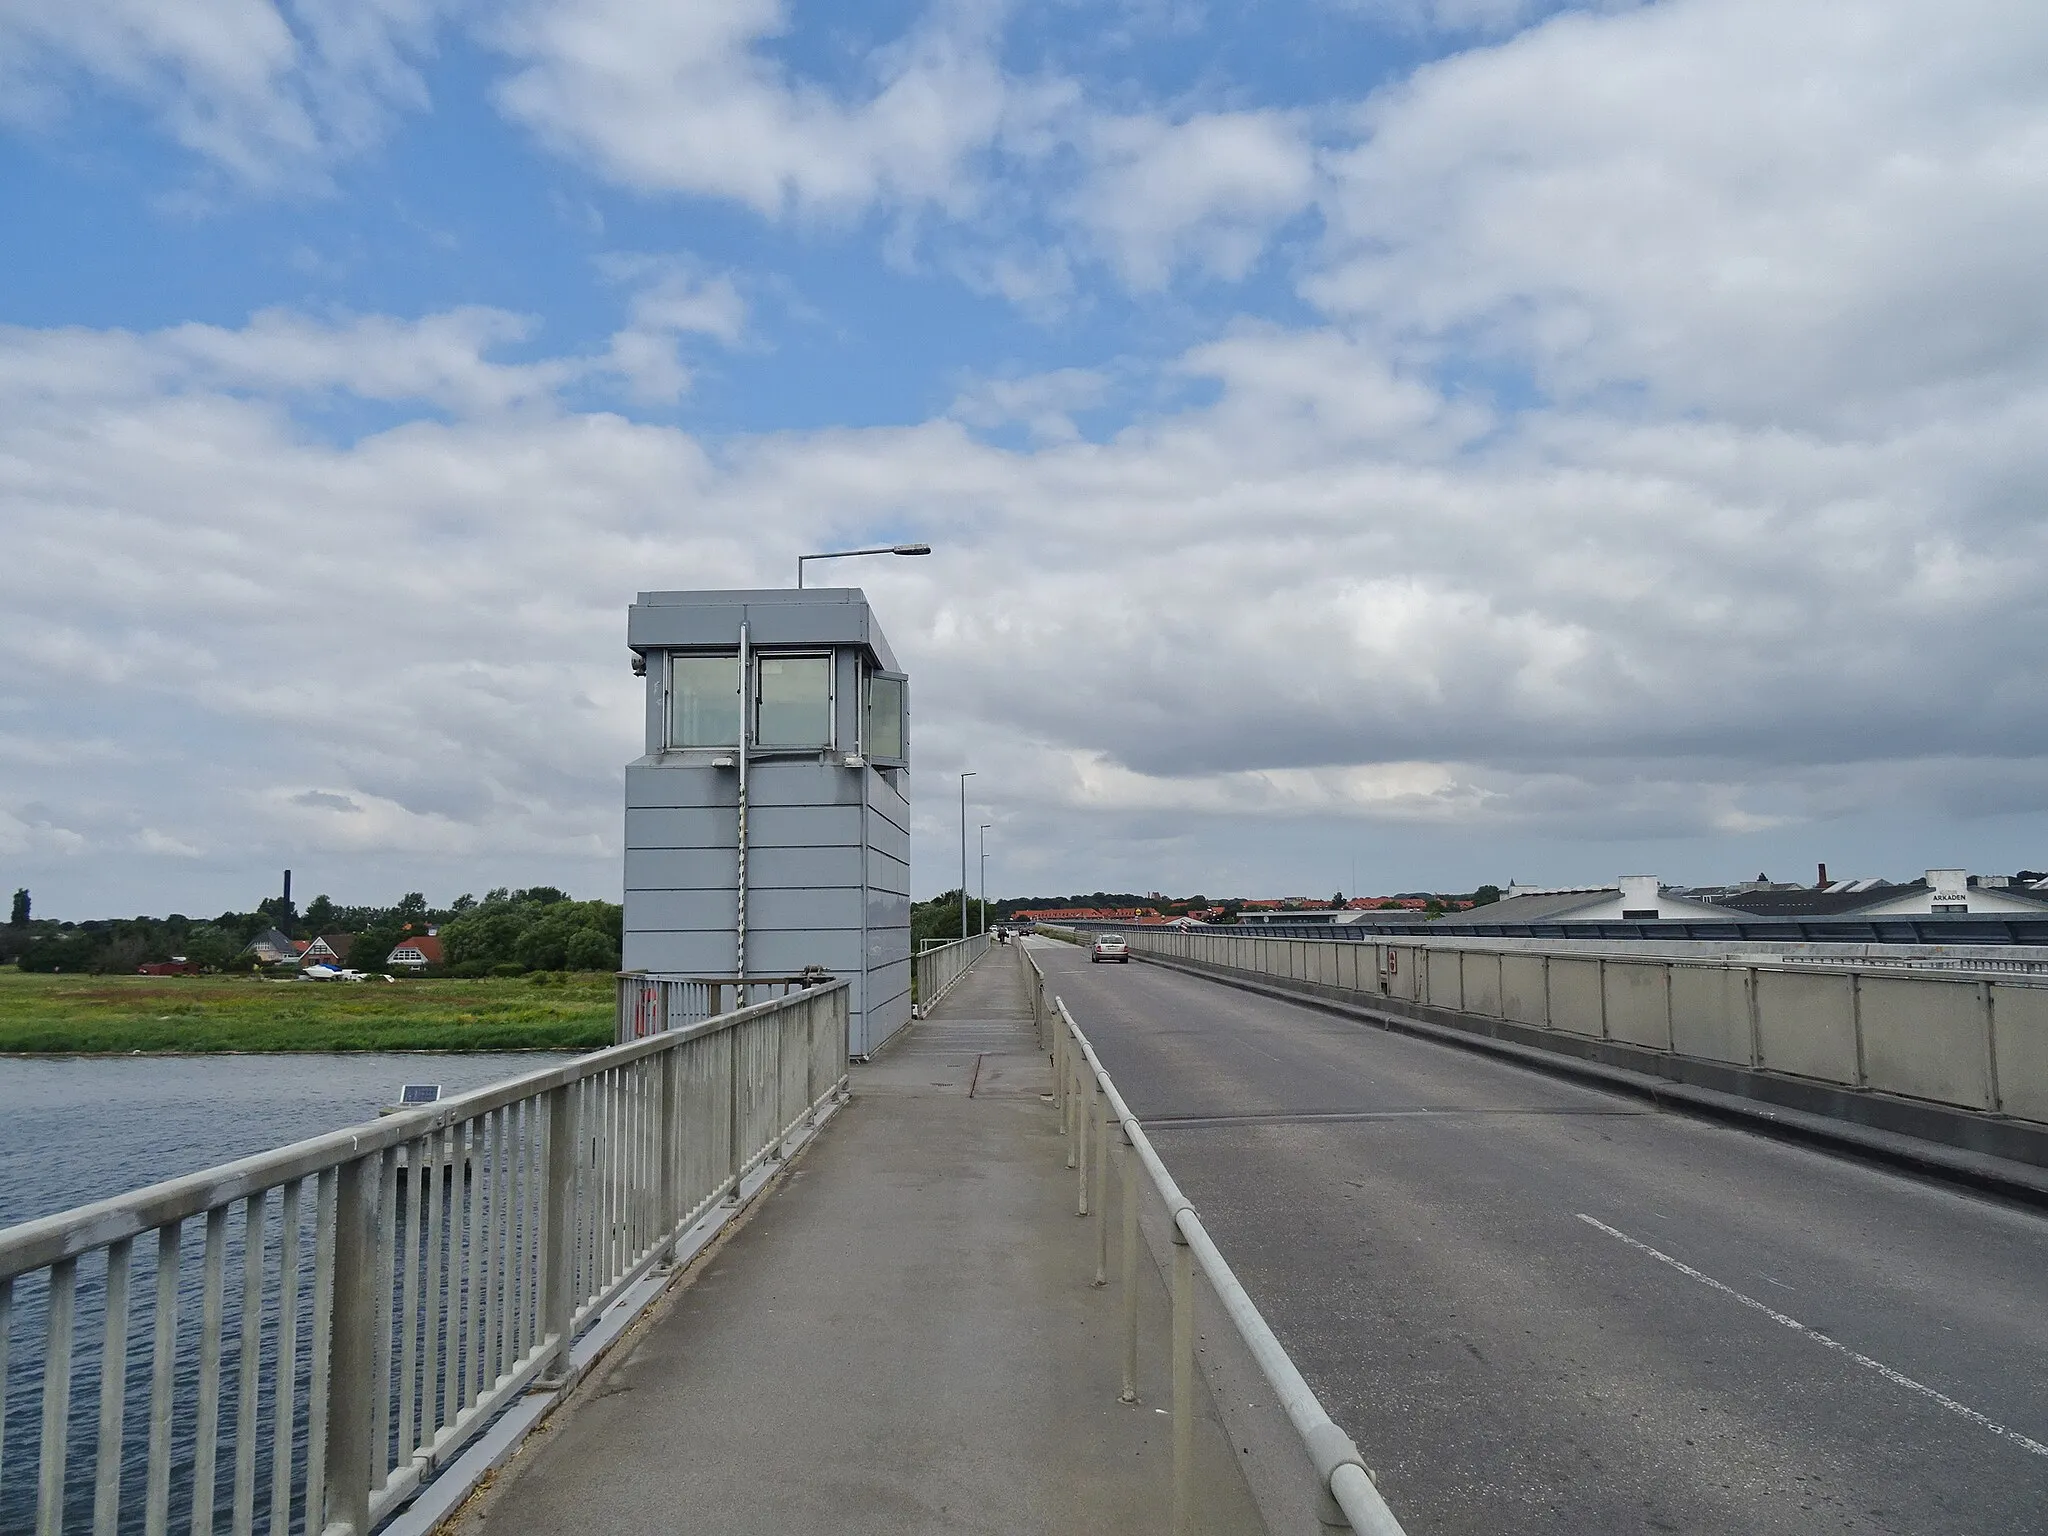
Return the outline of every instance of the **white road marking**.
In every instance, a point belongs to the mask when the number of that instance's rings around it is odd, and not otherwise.
[[[2048,1457],[2048,1446],[2009,1428],[1886,1365],[1863,1354],[1659,1250],[1587,1214],[1576,1213],[1579,1220],[1780,1324],[1809,1338],[1882,1377],[1923,1397],[2037,1456]]]

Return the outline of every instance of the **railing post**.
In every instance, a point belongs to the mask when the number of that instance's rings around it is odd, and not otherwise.
[[[1175,1216],[1171,1227],[1173,1262],[1171,1308],[1172,1354],[1171,1358],[1172,1530],[1176,1536],[1184,1536],[1192,1530],[1193,1501],[1192,1489],[1194,1378],[1193,1312],[1194,1308],[1193,1256]]]
[[[683,1214],[683,1198],[681,1194],[681,1116],[680,1051],[671,1048],[663,1053],[660,1066],[659,1147],[656,1162],[657,1182],[656,1229],[665,1236],[674,1232]],[[663,1262],[672,1262],[672,1249]]]
[[[1073,1118],[1077,1174],[1076,1199],[1076,1216],[1085,1218],[1089,1213],[1089,1137],[1091,1129],[1092,1105],[1095,1089],[1093,1073],[1089,1071],[1086,1097],[1077,1091]],[[1087,1060],[1076,1051],[1077,1075],[1087,1069]]]
[[[377,1208],[383,1153],[357,1157],[340,1165],[337,1173],[332,1305],[327,1386],[324,1530],[343,1527],[354,1536],[368,1536],[375,1398],[379,1395],[374,1373],[376,1323],[379,1311],[374,1284],[378,1243]]]
[[[786,1012],[773,1015],[772,1029],[774,1045],[771,1068],[773,1080],[774,1108],[773,1112],[774,1138],[769,1153],[770,1161],[780,1161],[786,1159],[787,1149],[783,1139],[783,1133],[789,1122],[785,1100],[785,1038],[788,1026]]]
[[[1109,1115],[1107,1099],[1098,1085],[1091,1097],[1094,1109],[1092,1129],[1096,1137],[1093,1202],[1097,1231],[1097,1249],[1094,1285],[1100,1287],[1107,1284],[1106,1268],[1108,1251],[1107,1213],[1106,1207]]]
[[[745,1156],[741,1148],[740,1125],[741,1026],[733,1026],[727,1030],[728,1086],[727,1114],[728,1130],[728,1177],[731,1185],[724,1204],[737,1207],[740,1200],[741,1172]]]
[[[567,1367],[574,1311],[575,1255],[575,1201],[579,1155],[578,1084],[567,1084],[548,1092],[546,1170],[540,1239],[542,1274],[539,1321],[542,1338],[550,1343],[552,1358],[544,1370],[548,1377],[561,1378]],[[455,1177],[458,1192],[462,1175],[458,1165]]]
[[[821,1100],[822,1094],[818,1080],[818,1000],[810,997],[805,1004],[806,1076],[806,1101],[809,1108],[810,1123],[814,1127],[820,1123],[822,1112]]]
[[[1121,1279],[1124,1317],[1122,1402],[1137,1402],[1136,1382],[1138,1333],[1137,1264],[1139,1224],[1138,1158],[1127,1127],[1122,1127],[1123,1137],[1120,1158],[1123,1238]]]

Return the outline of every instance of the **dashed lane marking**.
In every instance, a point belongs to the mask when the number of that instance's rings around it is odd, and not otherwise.
[[[1756,1311],[1780,1325],[1805,1336],[1891,1382],[1917,1394],[2037,1456],[2048,1457],[2048,1446],[2008,1427],[1881,1362],[1860,1353],[1830,1337],[1696,1269],[1682,1261],[1587,1214],[1577,1212],[1577,1219],[1692,1279]]]

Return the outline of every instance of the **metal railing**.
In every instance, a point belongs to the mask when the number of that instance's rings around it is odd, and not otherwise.
[[[617,975],[616,1044],[694,1024],[728,1011],[779,998],[821,985],[830,978],[824,968],[814,967],[796,975],[688,976],[633,971]]]
[[[0,1530],[126,1532],[367,1533],[433,1476],[514,1397],[563,1379],[573,1339],[667,1256],[700,1215],[739,1196],[743,1179],[845,1089],[849,992],[843,980],[662,1032],[452,1099],[0,1231]]]
[[[1202,1276],[1288,1418],[1313,1464],[1326,1505],[1322,1513],[1325,1524],[1342,1524],[1365,1536],[1402,1536],[1402,1527],[1381,1496],[1355,1445],[1329,1416],[1241,1285],[1157,1153],[1062,999],[1055,997],[1042,1022],[1052,1031],[1053,1077],[1068,1165],[1077,1171],[1076,1213],[1096,1220],[1096,1285],[1108,1283],[1109,1242],[1107,1171],[1113,1126],[1118,1134],[1121,1252],[1123,1401],[1136,1401],[1138,1350],[1137,1255],[1139,1240],[1140,1171],[1165,1208],[1172,1253],[1170,1333],[1172,1531],[1178,1536],[1194,1528],[1195,1275]],[[1033,994],[1042,1010],[1043,975]]]
[[[987,952],[991,941],[988,932],[956,940],[924,950],[913,958],[913,985],[916,1010],[920,1017],[925,1016],[950,987]]]
[[[1816,1081],[1852,1090],[1878,1092],[2039,1125],[2048,1124],[2048,989],[2038,977],[1851,963],[1818,965],[1803,956],[1731,954],[1693,957],[1501,947],[1499,941],[1327,940],[1132,929],[1124,933],[1131,951],[1421,1018],[1419,1008],[1524,1028],[1539,1041],[1546,1035],[1627,1047],[1665,1057]]]

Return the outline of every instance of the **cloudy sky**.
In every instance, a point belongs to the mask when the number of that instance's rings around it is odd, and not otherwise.
[[[1128,1],[879,0],[0,0],[0,877],[54,916],[248,906],[291,864],[300,894],[370,901],[543,881],[598,895],[618,889],[620,772],[641,730],[623,611],[639,588],[786,584],[799,551],[914,536],[938,553],[857,569],[914,681],[919,892],[956,881],[954,772],[970,766],[996,892],[1131,888],[1279,894],[1601,878],[1913,873],[2048,865],[2048,10],[2036,0]]]

